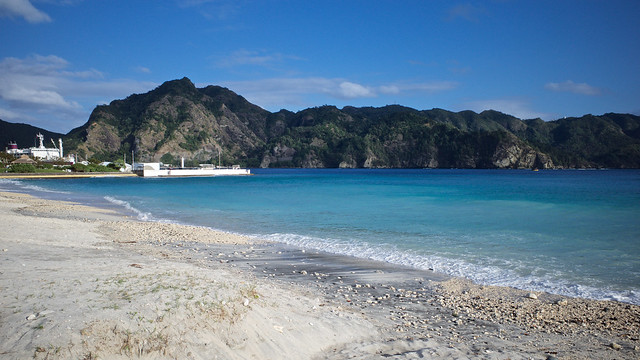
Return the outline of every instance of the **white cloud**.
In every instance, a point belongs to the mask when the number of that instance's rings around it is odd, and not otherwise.
[[[0,0],[0,17],[23,17],[27,22],[32,23],[50,22],[51,18],[45,13],[35,8],[29,0]]]
[[[554,116],[554,114],[538,112],[530,108],[530,104],[528,102],[521,99],[489,99],[487,100],[480,100],[467,102],[462,105],[460,110],[466,110],[468,109],[479,113],[486,110],[493,110],[514,116],[521,119],[529,119],[540,118],[546,120],[551,120]]]
[[[0,107],[2,116],[21,122],[25,122],[54,131],[65,132],[74,127],[81,125],[87,121],[91,110],[103,99],[123,98],[134,92],[145,92],[154,88],[157,84],[124,79],[106,80],[100,71],[93,69],[77,71],[71,68],[71,64],[64,59],[53,55],[48,56],[34,55],[23,59],[10,57],[0,60]]]
[[[375,96],[374,92],[370,89],[362,85],[346,81],[343,81],[338,86],[338,90],[337,94],[341,95],[342,97],[349,98],[355,98],[368,97]]]
[[[308,77],[310,78],[275,78],[252,81],[225,82],[221,84],[242,95],[252,102],[264,107],[276,106],[283,107],[295,105],[310,106],[316,106],[320,105],[317,101],[309,98],[325,97],[341,100],[348,100],[378,97],[384,95],[395,95],[400,96],[418,93],[434,93],[451,90],[458,85],[453,82],[397,83],[378,85],[366,85],[340,78]]]
[[[16,120],[21,119],[21,115],[20,114],[6,109],[0,108],[0,119],[7,121],[8,120]]]
[[[593,96],[601,94],[601,90],[598,88],[585,83],[576,83],[570,80],[560,83],[556,83],[552,82],[545,84],[545,89],[557,92],[568,92],[577,94]]]
[[[32,106],[49,106],[67,109],[78,108],[77,104],[65,100],[58,90],[55,79],[61,75],[61,70],[68,65],[65,60],[55,56],[40,56],[36,55],[26,59],[6,58],[0,63],[0,77],[4,78],[0,86],[0,98],[11,103]]]

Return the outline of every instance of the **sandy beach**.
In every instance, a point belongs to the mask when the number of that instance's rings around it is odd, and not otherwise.
[[[640,306],[616,302],[578,299],[501,287],[479,286],[466,280],[418,270],[293,248],[199,227],[137,221],[114,212],[71,203],[39,199],[19,193],[0,193],[0,358],[5,359],[371,359],[387,358],[402,359],[640,359]]]

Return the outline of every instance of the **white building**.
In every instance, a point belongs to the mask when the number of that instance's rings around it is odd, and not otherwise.
[[[69,161],[73,163],[75,162],[72,156],[67,159],[64,158],[63,153],[62,138],[58,139],[58,148],[52,138],[53,148],[46,148],[44,145],[44,137],[40,132],[36,136],[39,140],[39,146],[21,149],[18,148],[15,142],[9,144],[9,148],[7,148],[6,152],[14,155],[17,157],[23,155],[31,156],[38,159],[50,161],[58,160]]]

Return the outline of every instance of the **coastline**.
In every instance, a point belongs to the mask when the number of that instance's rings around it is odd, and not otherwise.
[[[197,227],[136,221],[111,211],[65,202],[40,199],[18,193],[0,193],[0,218],[5,225],[0,236],[0,356],[10,358],[183,358],[314,358],[323,359],[395,357],[522,359],[637,358],[640,354],[640,306],[616,302],[579,299],[499,287],[479,286],[463,279],[376,262],[312,252]]]
[[[83,178],[106,177],[137,177],[138,175],[132,173],[112,172],[99,172],[77,173],[70,173],[4,173],[0,174],[0,179],[62,179]]]

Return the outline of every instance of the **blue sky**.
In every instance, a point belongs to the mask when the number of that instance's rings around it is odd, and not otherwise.
[[[86,122],[94,106],[154,89],[164,81],[188,77],[199,87],[215,85],[225,86],[267,110],[297,110],[324,105],[383,106],[396,103],[418,109],[442,108],[453,111],[494,109],[523,119],[540,117],[545,120],[611,112],[640,113],[640,1],[588,0],[399,1],[187,0],[0,0],[0,120],[29,124],[64,133]]]

